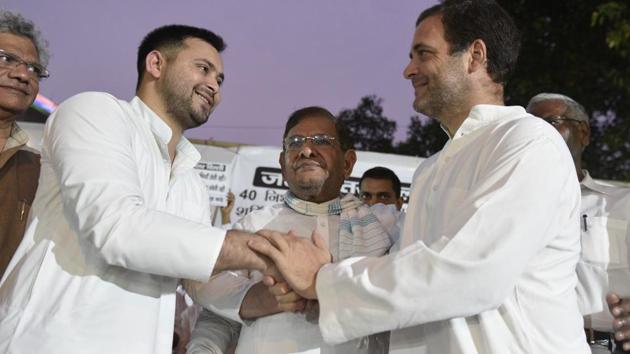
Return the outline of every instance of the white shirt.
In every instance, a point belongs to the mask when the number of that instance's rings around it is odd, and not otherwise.
[[[575,269],[579,256],[579,188],[572,161],[565,143],[551,126],[525,112],[522,107],[477,105],[441,152],[424,161],[415,172],[404,226],[401,236],[402,250],[384,257],[374,258],[357,257],[322,267],[317,278],[317,292],[320,304],[319,324],[324,338],[330,344],[384,330],[392,330],[390,353],[512,353],[588,353],[575,293],[577,280]]]
[[[165,354],[171,352],[177,278],[208,280],[225,236],[225,231],[209,227],[209,207],[205,188],[193,169],[200,155],[184,137],[178,143],[176,157],[172,165],[166,148],[172,134],[167,125],[138,98],[125,102],[103,93],[84,93],[71,98],[61,105],[47,121],[43,139],[40,181],[32,212],[36,220],[28,227],[24,242],[25,249],[0,288],[0,353],[128,353]]]
[[[630,270],[628,259],[630,232],[628,225],[630,221],[630,188],[626,188],[614,186],[593,180],[585,170],[585,176],[581,182],[582,192],[582,202],[580,223],[582,235],[582,257],[577,267],[578,281],[578,303],[583,314],[588,315],[585,320],[585,327],[607,332],[612,332],[612,317],[609,312],[605,299],[606,294],[610,291],[614,291],[623,296],[630,296]]]
[[[382,335],[358,339],[334,346],[325,344],[320,333],[316,320],[308,321],[304,314],[282,313],[258,318],[254,321],[243,321],[239,315],[241,304],[249,288],[260,281],[262,277],[259,272],[252,272],[251,277],[244,276],[243,272],[225,272],[213,277],[207,284],[187,282],[186,288],[193,299],[203,306],[220,315],[242,324],[236,354],[270,354],[299,353],[303,354],[336,353],[382,353],[383,345],[386,345],[387,337]],[[339,215],[310,216],[300,214],[281,204],[252,212],[233,226],[238,229],[253,231],[264,229],[274,230],[286,233],[291,230],[300,236],[309,238],[315,229],[328,244],[334,258],[338,253]],[[198,322],[190,344],[188,353],[202,353],[201,348],[221,347],[227,341],[223,338],[229,330],[219,328],[226,321],[206,313]],[[381,204],[370,208],[388,234],[379,237],[388,237],[398,232],[396,222],[398,214],[394,206],[386,206]],[[205,331],[198,328],[204,327]]]

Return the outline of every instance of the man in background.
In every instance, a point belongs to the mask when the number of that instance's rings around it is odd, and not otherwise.
[[[20,15],[6,11],[0,11],[0,279],[2,279],[11,259],[22,239],[33,200],[37,189],[40,167],[40,157],[38,152],[28,146],[29,138],[26,132],[21,129],[15,121],[17,116],[26,111],[38,95],[40,81],[49,76],[46,66],[48,59],[46,44],[32,22],[25,19]]]
[[[585,149],[589,144],[591,136],[588,115],[582,105],[566,95],[554,93],[541,93],[531,98],[527,106],[527,111],[551,124],[560,134],[566,143],[573,159],[576,174],[581,186],[581,202],[580,220],[582,255],[577,267],[578,281],[578,304],[583,315],[587,338],[593,353],[621,352],[621,348],[615,342],[612,324],[612,317],[608,310],[605,297],[608,292],[613,290],[630,295],[630,268],[628,264],[628,247],[626,243],[626,236],[630,214],[630,189],[595,181],[583,167],[582,156]]]
[[[346,178],[351,174],[356,158],[353,145],[345,129],[327,109],[314,106],[297,110],[288,119],[283,137],[283,150],[279,157],[283,177],[290,187],[282,203],[251,212],[235,224],[236,228],[254,232],[265,228],[294,234],[308,239],[315,230],[329,248],[335,262],[352,256],[385,254],[393,242],[391,235],[396,231],[396,214],[393,209],[382,206],[368,207],[353,194],[341,195],[340,190]],[[242,324],[236,352],[240,354],[257,353],[262,354],[315,353],[387,353],[388,334],[380,334],[332,346],[324,343],[317,324],[318,309],[315,302],[310,302],[305,314],[301,313],[305,305],[304,300],[283,284],[279,302],[262,282],[261,272],[223,272],[206,283],[186,282],[189,293],[199,303],[216,314],[205,311],[196,326],[188,352],[192,354],[224,353],[238,331],[238,323]]]
[[[403,203],[403,199],[401,195],[401,184],[397,175],[391,170],[385,167],[378,166],[365,171],[359,182],[359,198],[365,203],[371,206],[377,203],[381,203],[387,205],[392,204],[396,206],[397,210],[401,210]]]

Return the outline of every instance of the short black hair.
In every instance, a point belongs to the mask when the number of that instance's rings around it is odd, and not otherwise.
[[[138,77],[136,89],[138,89],[146,69],[145,62],[146,57],[151,51],[156,50],[166,51],[180,48],[186,45],[184,41],[189,38],[197,38],[206,42],[215,48],[218,52],[222,52],[227,46],[222,37],[207,29],[184,25],[173,24],[160,27],[155,29],[145,36],[138,49],[137,64]]]
[[[317,106],[311,106],[302,108],[292,113],[287,121],[283,135],[283,142],[286,138],[289,131],[303,120],[312,117],[322,117],[331,120],[335,126],[341,149],[344,151],[354,149],[354,144],[344,124],[334,116],[331,112],[324,108]],[[284,150],[284,143],[283,148]]]
[[[369,178],[383,180],[389,180],[391,183],[395,193],[396,198],[400,198],[401,194],[401,183],[395,172],[385,167],[378,166],[365,171],[359,181],[359,187],[365,178]]]
[[[492,0],[444,0],[439,4],[427,9],[420,14],[416,22],[416,27],[426,18],[437,15],[442,15],[442,22],[444,26],[445,38],[449,45],[451,55],[464,51],[477,39],[483,40],[487,49],[488,64],[487,69],[490,76],[494,82],[504,84],[515,67],[519,53],[521,44],[520,32],[511,16],[497,3]]]

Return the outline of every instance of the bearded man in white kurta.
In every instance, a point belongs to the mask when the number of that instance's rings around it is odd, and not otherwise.
[[[234,228],[256,231],[264,228],[287,232],[307,238],[315,231],[329,247],[334,261],[361,255],[379,256],[385,254],[393,242],[390,235],[397,235],[397,212],[394,207],[381,204],[371,208],[351,194],[340,197],[340,191],[345,178],[350,176],[356,157],[347,133],[331,113],[320,107],[306,107],[293,113],[288,120],[283,139],[283,151],[280,156],[282,174],[289,187],[284,203],[253,212],[235,224]],[[261,281],[262,275],[258,272],[251,274],[225,272],[216,276],[208,283],[187,283],[187,290],[198,303],[227,318],[242,323],[236,353],[250,354],[386,353],[388,333],[361,338],[333,346],[324,343],[317,324],[316,306],[305,313],[277,312],[283,309],[299,310],[300,298],[295,297],[279,305]],[[187,353],[224,353],[234,331],[231,327],[236,323],[206,313],[198,322]],[[284,293],[285,300],[293,295]]]
[[[183,130],[203,124],[220,100],[220,86],[224,76],[220,52],[225,46],[222,39],[210,31],[187,26],[172,25],[159,28],[150,33],[141,44],[138,55],[139,82],[136,96],[129,103],[104,93],[82,93],[64,102],[48,120],[43,137],[40,184],[32,209],[35,221],[28,228],[19,252],[0,288],[0,353],[103,353],[167,354],[171,352],[177,278],[208,280],[213,270],[252,268],[265,268],[264,262],[246,247],[245,242],[254,236],[241,232],[211,228],[207,193],[194,168],[201,155],[183,135]]]
[[[566,144],[551,126],[525,112],[523,107],[503,107],[503,83],[516,62],[519,46],[518,31],[509,15],[494,1],[447,0],[421,13],[417,22],[410,53],[410,62],[403,72],[415,89],[415,110],[438,120],[450,138],[442,151],[423,162],[415,173],[405,221],[401,235],[401,251],[382,257],[356,257],[334,264],[327,264],[326,249],[300,239],[272,232],[264,232],[270,242],[252,242],[250,246],[272,258],[294,291],[307,298],[318,298],[320,306],[319,326],[325,340],[332,344],[373,333],[391,329],[390,353],[588,353],[576,298],[576,264],[579,258],[579,187]]]

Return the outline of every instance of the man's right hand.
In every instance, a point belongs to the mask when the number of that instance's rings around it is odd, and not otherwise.
[[[226,270],[254,269],[259,270],[267,274],[276,274],[277,278],[281,278],[273,262],[265,256],[255,252],[248,247],[248,241],[261,237],[254,234],[238,230],[228,230],[219,255],[213,270],[213,274]]]
[[[614,332],[614,336],[617,341],[623,342],[623,350],[630,350],[630,298],[623,298],[615,293],[609,293],[606,298],[609,308],[610,313],[613,315],[614,319],[612,325]]]
[[[317,273],[322,266],[331,262],[332,257],[323,239],[314,231],[310,240],[297,236],[291,233],[285,234],[268,230],[261,230],[256,233],[265,238],[252,239],[249,243],[249,247],[256,251],[272,259],[275,265],[289,285],[296,293],[307,299],[316,299],[316,279]],[[268,272],[264,272],[266,276],[276,277]]]
[[[306,309],[307,300],[292,290],[287,282],[283,281],[276,282],[273,277],[265,276],[263,283],[268,287],[269,291],[275,298],[278,304],[279,309],[285,312],[302,312]]]

